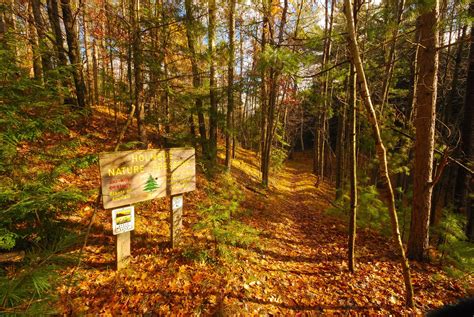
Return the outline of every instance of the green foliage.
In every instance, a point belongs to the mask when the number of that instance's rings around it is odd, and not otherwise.
[[[241,219],[245,211],[241,209],[240,204],[243,198],[243,196],[233,179],[228,175],[223,177],[221,191],[211,194],[211,205],[201,205],[199,208],[200,221],[194,226],[194,230],[204,233],[214,245],[214,254],[218,255],[222,258],[227,258],[229,254],[227,246],[237,246],[246,247],[256,242],[258,231],[242,222]],[[200,252],[195,250],[191,254],[201,261],[209,262],[207,258],[209,254]]]
[[[75,259],[60,254],[76,242],[77,236],[68,234],[62,234],[60,239],[58,237],[46,248],[33,248],[26,256],[23,266],[15,269],[11,268],[8,271],[4,269],[0,269],[0,311],[8,312],[13,314],[18,313],[30,315],[38,315],[51,314],[52,311],[48,301],[54,298],[53,286],[57,280],[57,276],[55,272],[59,265],[72,264]]]
[[[57,230],[61,225],[56,219],[57,213],[70,210],[73,205],[79,201],[85,201],[86,198],[79,190],[72,188],[60,190],[54,188],[54,183],[28,182],[17,183],[10,187],[5,187],[0,184],[0,205],[3,207],[0,212],[0,241],[5,242],[0,244],[0,249],[11,249],[19,242],[22,249],[32,245],[44,245],[49,243],[54,240],[57,234]]]
[[[29,77],[29,69],[20,67],[12,62],[8,52],[0,51],[0,76],[1,80],[0,91],[0,139],[0,219],[0,250],[22,249],[29,250],[34,246],[46,247],[58,238],[62,225],[58,219],[58,213],[70,210],[73,205],[79,201],[83,201],[87,198],[77,189],[59,182],[58,178],[63,175],[88,166],[98,160],[93,156],[74,157],[75,149],[80,145],[79,141],[62,141],[57,138],[67,139],[69,134],[67,123],[77,118],[77,112],[71,112],[70,108],[58,102],[58,95],[66,96],[66,92],[56,83],[65,79],[66,73],[60,68],[48,74],[48,79],[43,83]]]
[[[446,266],[447,272],[456,277],[460,277],[465,273],[470,274],[474,273],[474,244],[468,241],[464,231],[466,223],[465,216],[453,212],[451,208],[443,209],[443,217],[438,225],[432,229],[434,235],[438,237],[439,244],[438,248],[441,252],[440,262]]]
[[[272,67],[277,70],[284,74],[288,73],[289,74],[293,73],[297,71],[299,67],[299,56],[288,48],[284,47],[275,48],[267,45],[262,53],[259,66],[265,68]]]
[[[357,224],[360,228],[370,228],[378,231],[386,235],[390,235],[390,221],[387,207],[384,202],[380,200],[380,196],[375,186],[371,185],[372,186],[359,186],[358,197]],[[347,194],[343,196],[343,200],[339,206],[328,209],[326,212],[331,215],[339,217],[347,217],[350,204],[350,199]]]

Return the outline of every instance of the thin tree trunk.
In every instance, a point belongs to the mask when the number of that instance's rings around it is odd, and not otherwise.
[[[349,79],[350,93],[349,99],[350,111],[350,134],[349,138],[350,148],[349,152],[350,168],[350,206],[349,231],[348,254],[348,263],[350,272],[355,272],[355,253],[356,231],[356,222],[358,198],[357,193],[357,159],[356,138],[357,140],[356,130],[357,118],[356,120],[357,108],[357,97],[356,74],[354,65],[351,62]]]
[[[145,105],[142,94],[143,96],[142,61],[140,21],[140,0],[132,0],[130,3],[130,12],[132,32],[133,36],[132,41],[132,47],[133,59],[135,88],[134,91],[134,102],[138,110],[137,118],[138,132],[140,141],[145,148],[147,145],[147,136],[145,122]]]
[[[376,115],[372,102],[361,59],[358,44],[356,38],[356,34],[352,9],[351,0],[344,0],[344,4],[349,36],[349,43],[351,54],[351,58],[356,68],[357,80],[366,110],[368,119],[372,127],[376,143],[376,151],[378,156],[380,167],[380,176],[383,181],[385,189],[384,197],[388,207],[391,221],[393,237],[396,242],[398,247],[403,274],[406,291],[405,298],[407,307],[414,307],[414,297],[409,264],[407,259],[405,253],[399,230],[398,219],[396,211],[394,194],[388,169],[386,150],[383,143]]]
[[[28,13],[29,17],[28,26],[28,39],[30,43],[32,52],[32,58],[33,74],[35,79],[39,81],[43,81],[43,74],[41,61],[41,57],[36,29],[34,26],[33,21],[32,5],[29,2],[28,7]]]
[[[383,112],[384,107],[388,100],[389,90],[394,68],[395,68],[396,52],[396,46],[401,22],[405,5],[405,0],[400,0],[400,2],[397,2],[397,6],[396,11],[397,11],[396,24],[394,27],[392,34],[392,41],[390,46],[389,53],[385,73],[386,75],[383,82],[382,89],[382,93],[381,112]]]
[[[210,78],[210,101],[209,124],[209,156],[212,164],[216,164],[217,154],[217,128],[218,106],[216,92],[215,67],[214,45],[215,35],[216,9],[216,0],[209,0],[208,3],[209,22],[208,23],[208,52],[209,56]]]
[[[234,89],[233,85],[234,79],[234,58],[235,54],[234,43],[234,28],[235,26],[234,15],[236,0],[230,0],[229,7],[229,49],[228,72],[228,77],[227,100],[227,107],[226,122],[227,124],[225,133],[226,139],[226,150],[225,163],[226,169],[229,173],[232,163],[231,140],[234,134],[233,120],[234,100],[234,95],[233,97]]]

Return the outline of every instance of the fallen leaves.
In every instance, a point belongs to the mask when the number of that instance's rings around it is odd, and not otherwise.
[[[114,242],[110,235],[110,214],[104,211],[98,214],[91,237],[90,245],[86,248],[84,264],[78,271],[80,279],[73,287],[71,294],[72,302],[67,301],[67,288],[59,287],[61,307],[76,314],[137,314],[180,315],[201,314],[208,315],[220,313],[231,315],[288,315],[351,314],[378,315],[420,313],[463,296],[464,292],[457,282],[451,280],[436,267],[428,265],[415,266],[412,277],[416,287],[417,311],[407,310],[404,305],[404,290],[399,265],[385,239],[371,231],[361,230],[358,237],[356,274],[349,274],[346,261],[347,235],[346,224],[341,220],[327,216],[323,212],[328,206],[327,198],[332,196],[332,187],[322,182],[318,188],[313,187],[315,180],[308,168],[307,158],[298,158],[272,180],[272,189],[266,192],[267,197],[241,187],[245,197],[243,207],[251,212],[241,220],[262,232],[256,245],[248,247],[226,246],[231,252],[231,259],[219,259],[215,262],[197,261],[182,256],[188,248],[208,246],[206,236],[191,229],[197,218],[195,207],[207,198],[205,187],[220,187],[198,175],[198,190],[186,196],[184,239],[182,246],[175,250],[169,249],[168,200],[157,200],[137,207],[136,229],[132,235],[132,261],[129,269],[119,272],[114,271]],[[233,172],[239,183],[247,185],[258,172],[255,156],[250,152],[238,149],[235,168]],[[81,212],[87,215],[90,211],[86,207]]]

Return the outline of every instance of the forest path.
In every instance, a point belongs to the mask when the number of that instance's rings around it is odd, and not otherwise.
[[[378,286],[370,286],[363,273],[352,279],[347,271],[346,258],[347,232],[346,225],[340,220],[326,215],[325,211],[331,206],[329,202],[334,198],[333,190],[328,183],[322,182],[316,187],[316,178],[311,172],[311,159],[303,153],[296,153],[293,160],[289,160],[282,171],[273,177],[271,189],[262,211],[256,214],[253,222],[262,232],[260,249],[256,250],[255,259],[246,270],[247,275],[256,279],[244,284],[246,295],[241,301],[250,304],[249,311],[264,313],[288,313],[288,311],[305,311],[314,313],[368,310],[380,311],[381,302],[371,302],[371,292],[382,292],[385,298],[391,301],[391,306],[402,299],[392,295],[382,282]],[[382,244],[387,241],[371,236]],[[363,247],[361,254],[368,251]]]
[[[334,198],[334,188],[326,181],[317,182],[317,178],[312,174],[312,161],[309,153],[295,153],[294,158],[288,161],[280,172],[273,175],[271,185],[266,199],[261,204],[254,202],[250,196],[248,205],[261,206],[261,210],[253,214],[251,223],[262,232],[259,247],[253,249],[253,254],[249,254],[242,272],[245,292],[238,298],[240,310],[258,314],[281,314],[286,315],[301,312],[312,315],[328,314],[371,314],[408,313],[404,305],[404,290],[399,264],[390,240],[371,230],[359,229],[357,238],[356,255],[356,274],[349,274],[347,264],[347,224],[345,220],[331,216],[327,213]],[[413,269],[413,280],[417,294],[419,313],[441,303],[432,299],[433,294],[438,294],[455,289],[441,280],[437,282],[429,276],[434,272],[433,268],[423,268],[414,264]]]

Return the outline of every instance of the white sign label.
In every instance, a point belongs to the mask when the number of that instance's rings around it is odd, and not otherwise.
[[[113,234],[115,235],[126,232],[134,230],[134,206],[130,206],[112,210],[112,218]]]
[[[172,206],[173,210],[175,210],[183,207],[183,196],[181,195],[177,196],[174,196],[172,199]]]

